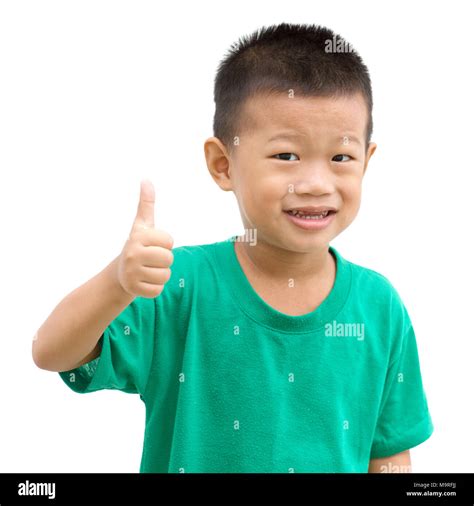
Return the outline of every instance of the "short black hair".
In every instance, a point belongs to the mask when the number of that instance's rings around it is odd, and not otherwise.
[[[213,126],[214,136],[220,139],[229,151],[233,151],[233,139],[246,125],[246,118],[242,118],[242,110],[246,100],[257,94],[272,94],[287,93],[291,88],[297,96],[320,96],[337,97],[361,92],[368,108],[368,122],[366,128],[366,150],[371,139],[373,127],[372,110],[373,104],[371,82],[368,70],[362,59],[349,43],[329,29],[319,25],[281,23],[258,29],[250,35],[241,37],[237,43],[232,44],[227,53],[219,64],[214,83],[215,112]]]

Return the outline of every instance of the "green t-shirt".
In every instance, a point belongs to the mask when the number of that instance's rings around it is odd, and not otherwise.
[[[396,291],[387,279],[378,273],[345,260],[333,247],[328,248],[336,260],[336,278],[331,292],[315,311],[301,316],[291,316],[273,309],[253,290],[236,257],[233,238],[212,244],[173,248],[172,275],[160,296],[151,299],[138,297],[110,323],[101,337],[102,349],[99,357],[75,369],[58,373],[74,392],[86,393],[104,389],[115,389],[139,394],[146,407],[146,423],[140,472],[207,472],[289,473],[294,472],[368,472],[369,459],[393,455],[422,443],[433,433],[433,427],[422,382],[415,335],[406,309]]]

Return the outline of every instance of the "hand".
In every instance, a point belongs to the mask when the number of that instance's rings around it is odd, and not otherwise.
[[[117,265],[117,274],[118,280],[124,291],[133,296],[139,296],[149,298],[154,298],[160,294],[171,275],[170,267],[173,262],[173,255],[171,251],[173,244],[173,239],[167,232],[154,228],[154,215],[155,193],[153,185],[150,181],[145,180],[141,182],[140,197],[137,213],[129,237],[119,257]]]

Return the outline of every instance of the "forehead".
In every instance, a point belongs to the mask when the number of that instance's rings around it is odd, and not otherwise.
[[[350,132],[362,137],[366,127],[368,118],[367,106],[361,93],[338,97],[298,97],[297,94],[292,98],[285,93],[274,95],[264,95],[260,94],[249,98],[245,103],[242,111],[247,123],[253,126],[256,130],[253,134],[257,133],[267,137],[277,131],[284,130],[293,130],[303,135],[309,136],[323,132],[332,133]]]

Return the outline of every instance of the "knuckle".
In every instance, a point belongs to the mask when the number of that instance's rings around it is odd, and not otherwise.
[[[135,254],[134,249],[130,247],[127,247],[124,252],[124,259],[129,263],[134,260]]]
[[[164,249],[163,252],[164,258],[163,258],[165,265],[169,266],[172,265],[173,261],[174,261],[174,257],[173,253],[169,250],[168,249]]]
[[[172,237],[169,233],[166,233],[166,239],[170,249],[173,246],[174,242],[174,241]]]
[[[150,285],[146,288],[146,292],[149,298],[150,297],[154,297],[158,296],[161,292],[163,287],[161,286],[163,285],[157,285],[153,284],[155,285]]]
[[[156,235],[155,236],[157,241],[159,245],[167,249],[171,249],[173,244],[173,239],[169,233],[163,230],[159,229],[155,229],[154,231]]]
[[[171,276],[171,269],[167,268],[166,268],[164,269],[163,270],[163,277],[166,283],[170,278]]]

